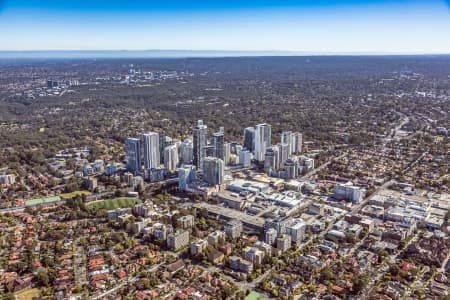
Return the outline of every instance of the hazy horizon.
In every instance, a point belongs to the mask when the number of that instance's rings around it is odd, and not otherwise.
[[[80,59],[84,58],[88,59],[105,58],[194,58],[216,58],[239,57],[291,57],[325,56],[433,56],[450,55],[449,53],[394,53],[384,52],[376,53],[354,52],[315,52],[287,51],[266,51],[262,50],[256,51],[234,50],[173,50],[149,49],[147,50],[17,50],[0,50],[0,59],[60,59],[71,58]]]

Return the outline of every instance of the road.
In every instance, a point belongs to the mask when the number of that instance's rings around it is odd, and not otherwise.
[[[375,189],[375,190],[371,195],[367,197],[357,205],[353,207],[352,208],[350,212],[353,214],[357,212],[364,206],[376,195],[382,190],[386,189],[389,186],[396,182],[394,179],[392,179],[386,182],[382,185]]]
[[[344,153],[337,157],[330,160],[316,168],[315,168],[300,178],[301,179],[305,180],[308,179],[314,175],[318,172],[325,168],[335,159],[339,159],[343,157],[348,154],[345,151]]]
[[[402,119],[398,125],[395,128],[391,129],[390,133],[387,136],[382,139],[382,144],[384,148],[388,142],[393,139],[397,137],[398,133],[398,132],[401,128],[402,127],[409,122],[409,117],[401,113],[397,112],[396,112]]]
[[[404,299],[409,299],[410,294],[414,292],[416,289],[416,285],[419,284],[419,289],[424,286],[427,286],[430,280],[432,280],[434,276],[431,276],[428,281],[423,281],[423,278],[426,272],[427,272],[431,269],[427,266],[424,266],[424,267],[420,272],[416,278],[413,282],[408,288],[403,296]]]
[[[381,268],[375,269],[377,270],[372,270],[371,275],[373,276],[369,276],[371,279],[369,283],[365,288],[362,293],[362,294],[369,295],[371,294],[375,285],[388,270],[389,268],[389,263],[394,264],[397,260],[399,255],[403,253],[403,250],[399,250],[395,255],[396,256],[390,256],[385,259],[380,267]],[[417,242],[418,238],[418,235],[416,235],[405,245],[404,249],[408,249],[406,248],[413,242]]]
[[[301,251],[308,245],[313,242],[314,239],[317,238],[321,239],[327,234],[329,230],[331,230],[335,223],[343,219],[346,214],[343,215],[336,219],[335,222],[330,223],[321,233],[317,235],[313,235],[299,247],[299,249],[292,255],[297,255]],[[380,190],[384,189],[388,186],[394,182],[394,180],[389,180],[381,186],[376,189],[374,193],[359,203],[352,207],[350,213],[355,214],[364,207],[370,200],[373,196],[377,194]],[[258,283],[265,279],[274,269],[276,267],[272,267],[267,271],[256,279],[249,283],[245,283],[238,285],[241,289],[241,291],[245,291],[249,289],[254,289]]]
[[[409,117],[405,115],[404,114],[403,119],[397,127],[396,127],[391,131],[391,135],[393,138],[397,138],[399,130],[410,121]]]
[[[428,151],[425,151],[424,153],[414,161],[406,168],[402,171],[405,173],[407,172],[418,163],[428,154]]]
[[[83,285],[83,284],[87,283],[87,275],[86,264],[82,261],[87,259],[84,251],[84,247],[81,246],[79,242],[81,238],[77,238],[73,244],[74,251],[75,249],[74,258],[73,262],[75,282],[79,285]]]
[[[117,291],[124,286],[130,283],[132,283],[138,280],[139,278],[139,276],[135,276],[135,277],[130,278],[127,280],[104,292],[101,293],[101,294],[89,297],[90,300],[99,300],[108,295]],[[146,272],[153,272],[157,270],[163,263],[162,263],[155,265],[143,271]]]
[[[0,210],[0,214],[2,213],[6,213],[10,212],[11,213],[24,211],[25,207],[26,206],[19,206],[21,207],[17,207],[5,208]]]
[[[211,273],[218,272],[224,277],[232,282],[237,285],[240,290],[240,291],[244,292],[255,289],[256,285],[263,280],[270,274],[273,269],[273,267],[268,270],[264,273],[250,282],[242,281],[238,281],[234,278],[226,274],[224,274],[223,270],[219,268],[214,266],[206,267],[200,264],[197,264],[197,266],[204,270],[209,272]]]

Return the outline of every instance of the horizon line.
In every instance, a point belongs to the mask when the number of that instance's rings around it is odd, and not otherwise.
[[[61,58],[203,58],[248,57],[264,57],[315,56],[431,56],[441,56],[450,55],[450,52],[400,52],[378,51],[339,51],[335,52],[329,51],[271,50],[200,50],[178,49],[152,49],[136,50],[123,49],[119,50],[109,49],[80,49],[76,50],[66,49],[59,50],[57,49],[45,50],[41,49],[35,50],[28,49],[26,50],[0,50],[0,59],[29,59],[38,58],[42,59]],[[141,53],[141,55],[132,55]],[[121,54],[130,54],[128,55],[119,55]],[[151,55],[152,53],[159,55]],[[55,56],[50,54],[58,54]],[[146,53],[150,55],[143,55]]]

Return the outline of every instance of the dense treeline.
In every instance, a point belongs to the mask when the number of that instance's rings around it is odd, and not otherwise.
[[[4,149],[0,158],[4,161],[24,162],[27,158],[19,157],[17,153],[37,152],[30,157],[31,161],[41,162],[42,157],[47,157],[66,147],[93,145],[98,141],[120,144],[126,136],[136,135],[145,130],[157,130],[179,138],[189,135],[196,119],[204,119],[212,131],[224,125],[228,140],[240,141],[244,127],[263,122],[272,123],[275,143],[282,129],[298,130],[304,133],[306,140],[313,141],[319,146],[347,143],[353,144],[372,143],[378,135],[387,134],[402,113],[409,115],[424,114],[445,126],[450,104],[444,97],[450,95],[450,80],[447,73],[450,68],[450,56],[424,57],[387,57],[281,57],[239,58],[116,60],[70,60],[12,63],[3,63],[0,68],[1,82],[7,84],[6,74],[12,74],[11,81],[24,80],[39,77],[43,80],[49,75],[61,74],[77,76],[89,84],[73,87],[73,91],[61,97],[39,97],[33,100],[21,96],[5,97],[0,100],[0,121],[5,121],[0,128],[0,147]],[[96,82],[96,77],[128,75],[131,63],[135,69],[147,71],[171,70],[195,74],[182,80],[172,79],[147,85],[133,84],[126,85],[111,81]],[[418,95],[417,92],[431,92],[442,97]],[[27,77],[27,71],[32,71],[32,76]],[[45,128],[45,132],[39,132],[39,128]]]

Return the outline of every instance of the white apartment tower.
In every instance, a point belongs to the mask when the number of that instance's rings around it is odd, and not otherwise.
[[[170,172],[176,172],[179,161],[178,154],[178,150],[176,145],[172,145],[167,147],[164,149],[164,167]]]
[[[302,148],[302,144],[303,140],[302,133],[298,132],[295,132],[291,134],[291,149],[292,153],[297,154],[298,154],[302,153],[303,149]]]
[[[293,135],[291,131],[289,131],[283,130],[280,136],[280,140],[282,145],[288,145],[288,154],[289,158],[291,156],[293,152],[292,145],[292,137]]]
[[[158,133],[154,132],[143,133],[144,153],[144,165],[145,169],[149,169],[158,168],[160,164],[159,136]]]
[[[260,162],[264,161],[265,157],[266,151],[271,145],[271,125],[264,123],[265,124],[260,124],[256,125],[255,130],[255,159]]]

